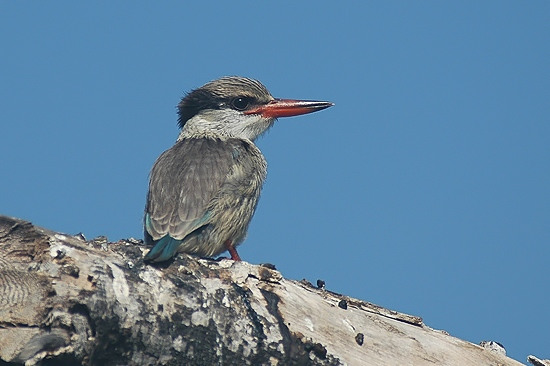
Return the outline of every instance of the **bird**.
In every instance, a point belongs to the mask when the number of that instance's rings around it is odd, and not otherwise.
[[[277,118],[301,115],[325,109],[334,105],[330,102],[274,98],[262,83],[254,79],[236,76],[227,76],[209,82],[185,95],[177,106],[180,132],[174,145],[159,156],[150,172],[144,219],[144,243],[153,246],[144,257],[145,262],[161,262],[169,260],[181,252],[204,257],[214,257],[228,250],[232,260],[237,261],[241,259],[235,248],[245,239],[249,224],[254,214],[267,172],[267,162],[254,141],[274,124]]]

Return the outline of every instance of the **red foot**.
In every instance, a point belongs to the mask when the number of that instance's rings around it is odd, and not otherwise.
[[[241,261],[241,259],[237,252],[235,248],[232,244],[231,240],[227,239],[224,244],[231,256],[231,259],[235,261]]]

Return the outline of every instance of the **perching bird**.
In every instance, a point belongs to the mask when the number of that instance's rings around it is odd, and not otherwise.
[[[186,95],[178,105],[180,134],[174,146],[161,154],[152,168],[145,210],[144,227],[145,244],[155,244],[145,257],[146,261],[158,262],[168,260],[180,252],[210,257],[228,250],[233,260],[241,260],[235,248],[244,240],[249,223],[255,211],[267,170],[266,160],[253,141],[272,126],[277,118],[305,114],[324,109],[334,105],[330,102],[281,99],[275,99],[259,81],[241,77],[224,77],[210,82]]]

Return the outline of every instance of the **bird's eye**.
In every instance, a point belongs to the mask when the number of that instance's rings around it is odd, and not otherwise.
[[[248,97],[238,97],[234,99],[233,99],[231,103],[232,107],[237,110],[242,111],[246,109],[250,104],[250,98]]]

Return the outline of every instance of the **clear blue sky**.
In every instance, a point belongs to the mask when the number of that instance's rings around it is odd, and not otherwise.
[[[246,241],[239,249],[242,258],[252,263],[271,262],[289,279],[325,280],[329,289],[424,318],[426,324],[472,342],[494,340],[504,344],[510,356],[524,362],[528,354],[550,359],[549,266],[550,244],[550,1],[372,2],[200,2],[11,2],[0,4],[0,98],[1,144],[0,213],[27,219],[36,224],[67,233],[83,232],[88,238],[106,234],[110,240],[142,236],[141,223],[149,171],[157,156],[172,145],[178,135],[175,106],[186,92],[222,75],[241,75],[260,79],[276,97],[331,100],[336,106],[316,114],[280,120],[258,143],[269,163],[268,179]]]

